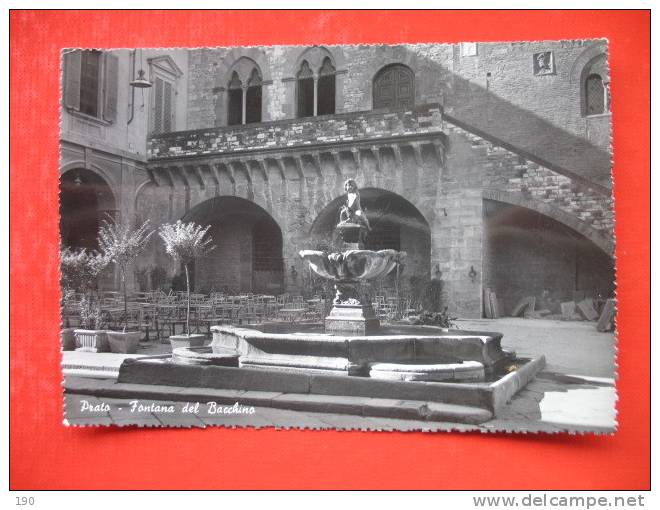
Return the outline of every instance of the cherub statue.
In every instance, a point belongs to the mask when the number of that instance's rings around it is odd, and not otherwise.
[[[347,196],[346,203],[340,208],[340,220],[339,225],[352,223],[365,226],[368,232],[371,230],[370,224],[366,215],[362,209],[360,201],[360,196],[356,182],[354,179],[347,179],[344,186]]]

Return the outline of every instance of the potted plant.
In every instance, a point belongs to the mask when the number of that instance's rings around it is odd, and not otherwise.
[[[60,279],[62,294],[61,307],[62,315],[64,315],[65,310],[73,304],[75,298],[75,294],[80,288],[80,276],[82,272],[83,258],[85,254],[84,250],[72,250],[67,247],[61,249],[60,254]],[[62,324],[60,335],[61,339],[61,346],[63,351],[75,350],[75,341],[74,330],[77,329],[69,326],[68,317]]]
[[[81,300],[79,305],[80,309],[81,328],[74,330],[76,350],[90,352],[106,352],[110,351],[108,340],[107,332],[104,327],[105,323],[100,305],[97,300],[96,304],[91,297],[84,295]]]
[[[199,347],[203,345],[206,335],[190,333],[190,285],[189,266],[194,260],[207,254],[214,249],[211,238],[206,236],[210,226],[203,227],[192,222],[185,223],[180,220],[173,224],[166,224],[161,226],[159,234],[165,244],[166,252],[176,261],[182,264],[185,272],[186,292],[187,300],[185,334],[169,336],[172,349],[180,347]]]
[[[83,296],[78,305],[81,322],[80,327],[71,331],[67,328],[62,330],[63,350],[73,350],[71,349],[99,352],[108,351],[106,333],[103,329],[103,318],[98,301],[94,302],[94,292],[97,288],[98,277],[107,266],[108,260],[103,254],[83,249],[74,249],[64,248],[61,252],[61,283],[64,291],[65,299],[72,297],[76,291],[81,292]]]
[[[103,222],[99,232],[99,244],[101,251],[108,261],[115,263],[120,273],[124,306],[123,319],[123,328],[121,332],[108,330],[107,334],[111,352],[130,353],[136,353],[139,345],[141,331],[127,331],[129,318],[128,311],[127,283],[126,279],[130,265],[144,249],[154,231],[149,229],[149,220],[135,228],[128,223],[111,219]]]

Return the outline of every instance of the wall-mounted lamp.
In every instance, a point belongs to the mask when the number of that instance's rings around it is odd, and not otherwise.
[[[477,273],[474,267],[475,266],[471,266],[470,270],[468,274],[468,275],[470,279],[473,283],[476,281]]]

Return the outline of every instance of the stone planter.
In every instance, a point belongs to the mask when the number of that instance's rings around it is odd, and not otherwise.
[[[77,329],[74,330],[76,351],[97,352],[108,352],[109,348],[107,336],[107,332],[104,330],[93,330]]]
[[[74,334],[75,328],[63,328],[60,333],[61,339],[61,349],[64,351],[72,351],[76,349],[75,336]]]
[[[174,349],[181,348],[202,347],[206,339],[206,336],[202,334],[192,334],[188,335],[182,334],[180,335],[174,335],[169,337],[169,338],[173,352]]]
[[[108,331],[107,335],[109,347],[111,352],[116,353],[134,354],[138,351],[140,336],[141,338],[141,332],[137,331],[123,332]]]

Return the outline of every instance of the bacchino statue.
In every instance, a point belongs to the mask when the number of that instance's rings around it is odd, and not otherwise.
[[[363,249],[366,239],[367,234],[371,229],[367,216],[361,205],[360,196],[355,179],[347,179],[344,185],[346,193],[346,201],[339,211],[339,221],[336,227],[336,234],[342,242],[348,244],[340,245],[346,248],[350,247]],[[337,239],[335,239],[335,245],[337,245]]]
[[[361,206],[359,193],[356,181],[353,179],[347,179],[344,185],[344,188],[347,193],[347,197],[345,205],[343,205],[340,211],[340,220],[339,225],[346,224],[353,224],[364,225],[368,232],[371,228],[368,219]]]

